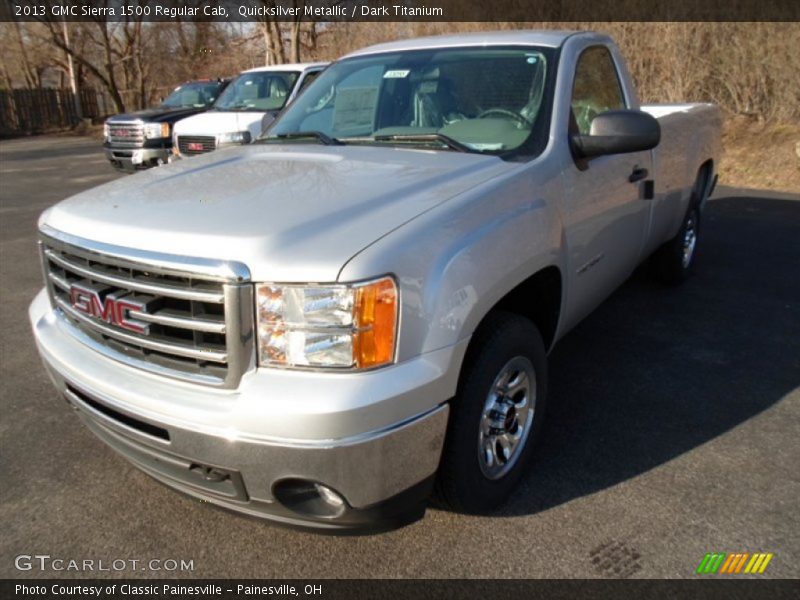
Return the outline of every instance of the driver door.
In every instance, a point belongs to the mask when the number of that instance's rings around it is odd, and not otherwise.
[[[571,275],[569,322],[575,323],[592,310],[629,276],[638,263],[644,242],[650,207],[640,192],[642,180],[631,181],[633,173],[652,172],[651,152],[643,152],[601,156],[586,160],[570,160],[563,170],[565,187],[565,228],[569,252],[569,267]],[[592,118],[607,110],[628,108],[612,55],[605,46],[591,46],[581,52],[576,65],[571,102],[572,116],[569,134],[588,134]]]

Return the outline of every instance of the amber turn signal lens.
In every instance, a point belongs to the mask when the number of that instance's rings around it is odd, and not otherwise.
[[[392,362],[394,358],[398,304],[398,294],[396,284],[392,278],[387,277],[366,285],[356,288],[355,322],[357,330],[354,339],[354,355],[355,363],[358,368],[371,368]]]

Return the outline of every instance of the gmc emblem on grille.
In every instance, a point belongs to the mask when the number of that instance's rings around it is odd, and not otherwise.
[[[127,129],[122,128],[116,129],[111,128],[111,135],[118,137],[129,137],[132,133]]]
[[[197,151],[202,152],[204,149],[203,144],[198,142],[190,142],[188,143],[187,144],[187,150],[192,151]]]
[[[147,312],[146,303],[135,300],[129,296],[130,292],[123,290],[112,292],[111,288],[99,288],[74,282],[70,287],[70,304],[78,311],[130,331],[145,335],[149,334],[149,324],[130,317],[130,311]]]

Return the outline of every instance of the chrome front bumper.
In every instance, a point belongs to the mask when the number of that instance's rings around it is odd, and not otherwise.
[[[230,424],[239,422],[230,415],[254,400],[245,396],[263,393],[271,388],[252,379],[270,373],[256,373],[237,390],[217,390],[162,378],[123,364],[99,354],[67,333],[70,323],[50,307],[46,294],[39,294],[30,307],[30,316],[39,352],[54,383],[86,425],[97,436],[139,468],[169,486],[204,501],[250,515],[264,517],[283,524],[339,532],[366,532],[396,527],[421,517],[438,465],[447,423],[449,406],[444,391],[454,387],[458,375],[447,369],[430,369],[430,356],[424,365],[405,365],[407,373],[393,374],[373,372],[368,386],[361,385],[364,398],[351,400],[348,411],[316,415],[318,419],[279,424],[286,437],[235,430]],[[346,502],[346,510],[334,516],[289,506],[277,490],[288,481],[318,482],[338,493]],[[427,399],[430,408],[399,420],[385,412],[393,403],[396,411],[418,403],[402,392],[395,397],[380,397],[383,389],[397,392],[397,383],[385,379],[399,377],[413,387],[421,378],[436,377],[426,385],[420,385],[418,393],[443,394],[437,403]],[[160,417],[149,410],[153,402],[169,397],[168,411]],[[303,402],[310,392],[298,388],[297,397],[280,397],[281,403]],[[321,388],[312,378],[313,394],[338,394],[337,387]],[[441,365],[460,361],[460,349],[453,349]],[[384,421],[384,425],[358,433],[353,429]],[[342,406],[342,400],[332,397],[329,407]],[[294,373],[289,376],[301,387],[303,378]],[[257,400],[266,403],[278,400],[268,395]],[[207,416],[212,415],[219,427],[211,428]],[[311,431],[315,437],[302,439],[300,432]],[[346,419],[350,433],[340,437]],[[330,423],[330,435],[326,435],[322,424]],[[284,419],[297,419],[290,409]],[[254,427],[258,427],[259,415],[253,415]],[[381,411],[380,418],[368,412]]]
[[[171,150],[168,148],[114,148],[106,146],[104,148],[106,157],[114,167],[122,171],[131,172],[152,167],[162,163],[168,163],[171,159]]]

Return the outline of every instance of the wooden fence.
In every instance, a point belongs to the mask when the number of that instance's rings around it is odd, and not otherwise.
[[[36,88],[34,89],[22,89],[0,90],[0,136],[38,133],[49,130],[73,127],[80,121],[71,90],[55,88]],[[81,117],[94,119],[114,113],[113,105],[104,94],[90,88],[85,88],[80,91]]]

